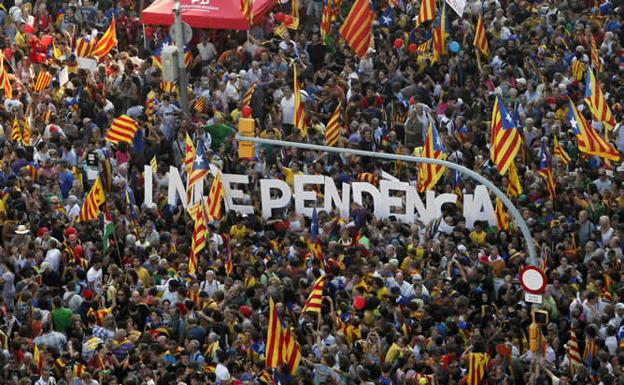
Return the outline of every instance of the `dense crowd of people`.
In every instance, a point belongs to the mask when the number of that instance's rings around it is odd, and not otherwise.
[[[620,162],[582,154],[568,117],[570,99],[596,130],[624,153],[624,132],[617,123],[611,132],[584,107],[585,80],[571,64],[578,60],[593,70],[617,122],[621,121],[624,92],[623,5],[621,1],[527,0],[469,1],[461,17],[448,7],[447,51],[436,60],[429,49],[415,49],[431,39],[434,20],[415,26],[420,1],[374,1],[373,41],[363,58],[357,57],[337,32],[353,1],[332,2],[337,8],[330,33],[322,39],[319,28],[324,1],[280,1],[271,12],[255,19],[250,31],[194,30],[187,69],[192,110],[188,115],[181,111],[178,85],[163,81],[159,56],[168,39],[168,27],[140,24],[140,8],[146,1],[7,0],[0,9],[2,68],[7,78],[0,107],[2,162],[0,166],[0,222],[2,241],[0,248],[0,383],[48,385],[283,384],[561,384],[624,384],[624,169]],[[383,171],[415,186],[419,171],[415,164],[257,144],[252,161],[239,159],[236,135],[243,97],[254,83],[256,87],[249,104],[258,137],[324,145],[326,124],[338,105],[343,106],[339,147],[397,154],[421,154],[430,119],[434,120],[448,159],[476,171],[506,190],[509,175],[501,176],[490,159],[490,123],[493,104],[499,95],[522,127],[523,145],[515,160],[522,192],[512,198],[529,226],[548,282],[541,304],[526,303],[518,272],[529,263],[526,244],[513,220],[508,231],[482,220],[468,228],[460,205],[445,204],[440,218],[428,223],[375,218],[371,202],[352,204],[348,220],[320,209],[317,220],[322,259],[310,253],[311,222],[289,206],[265,221],[259,208],[249,216],[226,210],[221,218],[208,223],[206,247],[200,252],[195,274],[188,274],[194,222],[182,205],[167,204],[168,166],[184,169],[186,135],[205,150],[211,164],[225,173],[250,175],[246,192],[257,207],[260,178],[281,178],[291,185],[296,174],[323,174],[338,182],[378,181]],[[295,371],[265,368],[270,297],[276,303],[283,323],[294,335],[303,358]],[[115,16],[118,45],[94,67],[85,64],[77,46],[102,35]],[[99,175],[107,195],[100,215],[94,221],[78,221],[85,196]],[[112,143],[103,139],[113,119],[125,113],[140,123],[132,143]],[[556,139],[569,156],[552,158],[557,194],[553,197],[539,171],[541,146],[552,147]],[[477,183],[448,170],[434,188],[439,192],[472,193]],[[297,67],[308,128],[306,136],[294,126],[293,66]],[[320,313],[302,312],[313,283],[326,276]],[[477,17],[482,16],[491,54],[477,58],[473,42]],[[144,168],[155,157],[158,167],[154,179],[154,205],[144,205]],[[298,16],[299,28],[274,31],[279,13]],[[19,141],[12,136],[14,124],[30,126],[30,139]],[[52,74],[51,86],[35,91],[39,72]],[[474,352],[485,358],[483,378],[475,375]],[[113,225],[112,235],[104,235],[109,215]],[[600,63],[590,60],[593,41]],[[214,176],[204,179],[206,193]]]

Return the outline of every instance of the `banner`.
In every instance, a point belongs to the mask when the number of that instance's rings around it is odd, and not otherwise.
[[[366,194],[372,198],[373,207],[368,207],[378,219],[393,217],[404,223],[421,223],[425,225],[441,216],[443,204],[448,203],[457,204],[458,195],[449,193],[436,195],[435,191],[426,191],[424,202],[413,186],[406,182],[385,179],[380,181],[379,188],[372,184],[365,182],[342,183],[339,190],[332,178],[321,175],[299,175],[294,177],[294,185],[292,189],[285,181],[278,179],[260,179],[261,213],[264,219],[272,218],[278,210],[287,208],[294,199],[294,210],[300,214],[311,218],[313,210],[330,212],[337,211],[341,217],[348,219],[352,202],[364,206]],[[463,215],[466,220],[466,227],[471,229],[475,221],[487,221],[491,226],[496,224],[494,208],[487,187],[483,185],[477,185],[473,194],[463,194]],[[244,192],[243,186],[248,185],[250,180],[248,175],[227,174],[222,173],[225,211],[232,210],[241,214],[254,214],[254,208],[250,196]],[[167,196],[168,204],[176,206],[180,201],[185,209],[189,206],[186,196],[186,186],[177,168],[170,166],[168,174],[168,187]],[[144,166],[145,194],[144,206],[153,207],[153,171],[149,164]],[[204,185],[200,183],[195,185],[191,204],[205,199],[203,192]],[[323,204],[317,205],[318,192],[323,192]],[[215,167],[211,167],[211,174],[221,172]]]
[[[462,16],[466,6],[466,0],[446,0],[446,3],[460,16]]]

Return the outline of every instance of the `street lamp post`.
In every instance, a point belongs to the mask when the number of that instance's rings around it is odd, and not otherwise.
[[[178,75],[179,95],[181,108],[184,114],[188,115],[190,111],[189,107],[188,84],[185,61],[184,58],[184,41],[182,19],[181,20],[180,2],[179,0],[175,0],[173,8],[174,18],[174,38],[178,51],[177,66],[178,64]]]

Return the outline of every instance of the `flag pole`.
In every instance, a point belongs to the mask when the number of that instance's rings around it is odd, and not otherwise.
[[[119,243],[117,237],[116,230],[116,226],[115,226],[112,233],[115,244],[116,251],[117,257],[117,262],[119,263],[119,267],[123,269],[123,264],[121,254],[119,247]],[[108,213],[108,206],[105,202],[105,209]],[[113,224],[115,224],[115,221],[113,221]]]

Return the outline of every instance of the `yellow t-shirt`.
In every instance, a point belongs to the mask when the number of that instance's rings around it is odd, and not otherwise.
[[[485,246],[486,244],[486,232],[482,231],[481,233],[477,233],[476,231],[472,231],[469,236],[470,240],[474,242],[478,245],[481,246]]]
[[[303,175],[303,173],[301,172],[294,173],[291,168],[283,167],[283,171],[285,178],[286,183],[292,188],[294,185],[294,177],[297,175]]]
[[[230,230],[230,233],[231,237],[239,239],[244,239],[246,236],[248,231],[247,228],[243,225],[238,224],[233,226]]]
[[[149,280],[150,276],[149,271],[145,268],[141,266],[137,269],[136,270],[137,275],[143,286],[143,287],[147,287],[149,284]]]

